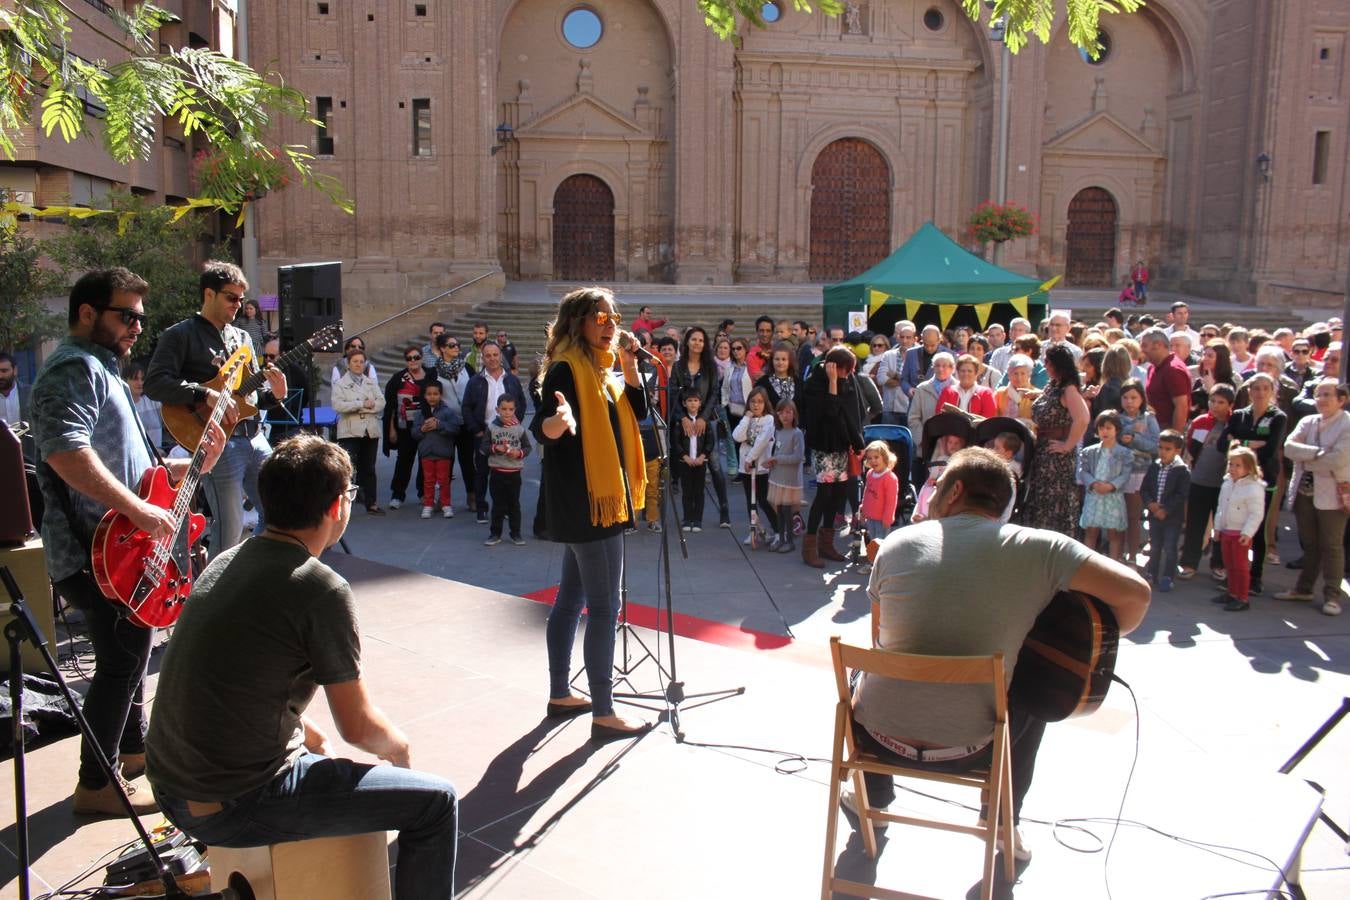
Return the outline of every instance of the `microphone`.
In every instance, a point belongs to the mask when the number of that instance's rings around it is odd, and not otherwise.
[[[619,331],[617,334],[617,341],[620,348],[629,352],[639,359],[646,359],[653,362],[657,360],[656,356],[641,346],[633,334],[626,331]]]

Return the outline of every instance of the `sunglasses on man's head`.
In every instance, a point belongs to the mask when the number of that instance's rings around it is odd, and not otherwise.
[[[119,307],[107,305],[93,307],[100,312],[105,312],[110,311],[118,314],[125,325],[139,324],[143,327],[148,320],[148,316],[126,307]]]

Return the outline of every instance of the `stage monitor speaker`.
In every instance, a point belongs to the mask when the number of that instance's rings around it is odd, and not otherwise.
[[[283,351],[306,339],[325,326],[339,322],[342,317],[341,288],[341,264],[337,262],[323,262],[278,267],[279,334]]]

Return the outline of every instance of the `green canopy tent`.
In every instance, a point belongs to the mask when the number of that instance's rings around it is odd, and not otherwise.
[[[1002,269],[965,250],[930,222],[926,222],[911,238],[880,263],[849,280],[824,287],[824,324],[847,326],[850,311],[868,311],[868,329],[890,335],[895,322],[907,318],[920,327],[933,323],[944,329],[951,325],[967,325],[982,330],[991,320],[1006,325],[1015,316],[1027,317],[1035,327],[1045,315],[1050,289],[1058,278],[1046,282]]]

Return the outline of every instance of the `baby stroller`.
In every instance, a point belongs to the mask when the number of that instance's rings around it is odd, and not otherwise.
[[[972,418],[962,413],[948,412],[938,414],[929,419],[925,426],[921,462],[926,469],[932,465],[939,439],[948,435],[958,435],[964,438],[965,446],[990,447],[999,434],[1012,433],[1020,439],[1022,446],[1014,455],[1015,468],[1024,474],[1028,469],[1034,449],[1034,438],[1031,431],[1025,423],[1015,418],[1000,416],[984,419]],[[1020,509],[1026,493],[1026,480],[1018,474],[1013,506],[1014,515]]]
[[[899,497],[897,508],[896,521],[891,525],[901,525],[907,523],[913,510],[916,499],[916,494],[911,478],[914,456],[914,442],[910,430],[903,425],[874,424],[863,427],[864,445],[877,440],[885,441],[896,457],[894,470],[900,482]]]

